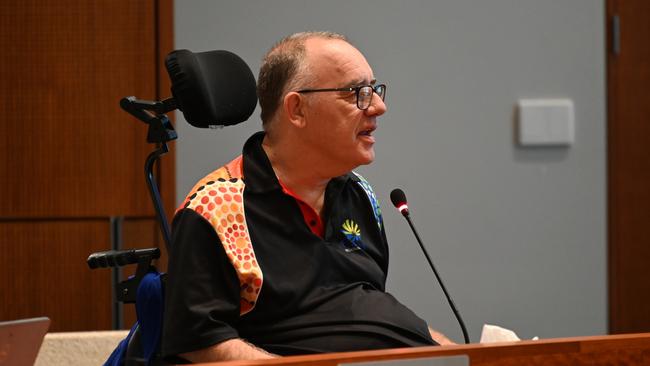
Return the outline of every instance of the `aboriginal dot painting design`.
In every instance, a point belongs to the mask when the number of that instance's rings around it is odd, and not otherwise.
[[[378,225],[378,226],[381,231],[383,220],[382,215],[379,203],[374,193],[372,188],[368,182],[359,173],[353,172],[359,180],[357,183],[360,185],[368,197],[372,207],[374,215]]]
[[[188,197],[182,207],[192,209],[203,216],[214,228],[218,235],[228,257],[236,271],[240,282],[240,315],[246,314],[254,308],[263,283],[263,276],[255,255],[247,226],[244,212],[243,193],[245,184],[241,178],[241,156],[224,167],[210,174],[199,182]],[[233,177],[236,173],[240,177]]]

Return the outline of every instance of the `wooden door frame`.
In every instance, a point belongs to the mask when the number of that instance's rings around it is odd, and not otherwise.
[[[650,218],[650,187],[650,150],[647,146],[650,141],[650,127],[644,114],[648,109],[639,109],[648,99],[648,90],[643,83],[647,78],[648,65],[643,62],[650,62],[650,55],[645,38],[649,31],[644,27],[642,32],[637,32],[639,24],[643,24],[643,18],[650,18],[650,9],[645,3],[625,0],[605,0],[606,43],[607,137],[607,182],[608,294],[608,328],[610,333],[650,332],[650,311],[647,304],[650,300],[650,265],[650,236],[646,227]],[[614,15],[619,16],[614,22]]]
[[[171,52],[174,48],[174,11],[173,0],[156,0],[156,18],[157,58],[156,62],[157,72],[157,92],[156,99],[161,100],[170,96],[171,92],[171,83],[164,65],[164,60],[167,54]],[[175,149],[176,145],[174,141],[169,144],[170,149],[169,153],[161,159],[157,169],[157,174],[162,198],[168,221],[171,222],[175,209],[176,189]],[[169,118],[173,121],[175,116],[170,112]]]

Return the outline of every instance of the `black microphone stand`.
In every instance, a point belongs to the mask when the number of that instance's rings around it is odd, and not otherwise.
[[[403,210],[402,215],[404,216],[412,230],[415,236],[417,241],[421,248],[435,276],[443,291],[454,314],[460,325],[463,335],[465,343],[469,344],[470,342],[467,330],[463,320],[462,319],[459,312],[456,307],[448,292],[437,271],[429,255],[427,250],[423,244],[417,231],[411,220],[408,210]]]

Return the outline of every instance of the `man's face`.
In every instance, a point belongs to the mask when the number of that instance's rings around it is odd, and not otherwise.
[[[302,95],[308,99],[305,114],[306,125],[304,137],[326,166],[342,174],[362,165],[371,163],[375,158],[374,147],[375,140],[373,134],[377,126],[376,118],[386,112],[386,106],[378,95],[373,95],[371,106],[366,110],[360,110],[357,105],[355,92],[322,92]],[[310,76],[314,79],[308,88],[338,88],[372,84],[375,82],[372,70],[363,55],[355,48],[346,42],[339,40],[329,40],[316,38],[305,41]]]

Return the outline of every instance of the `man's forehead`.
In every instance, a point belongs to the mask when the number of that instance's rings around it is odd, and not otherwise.
[[[342,76],[346,78],[343,80],[351,86],[371,83],[374,79],[372,75],[372,70],[365,58],[356,48],[344,40],[332,39],[315,38],[306,40],[305,45],[311,67],[314,72],[321,72],[325,73],[324,77]]]

